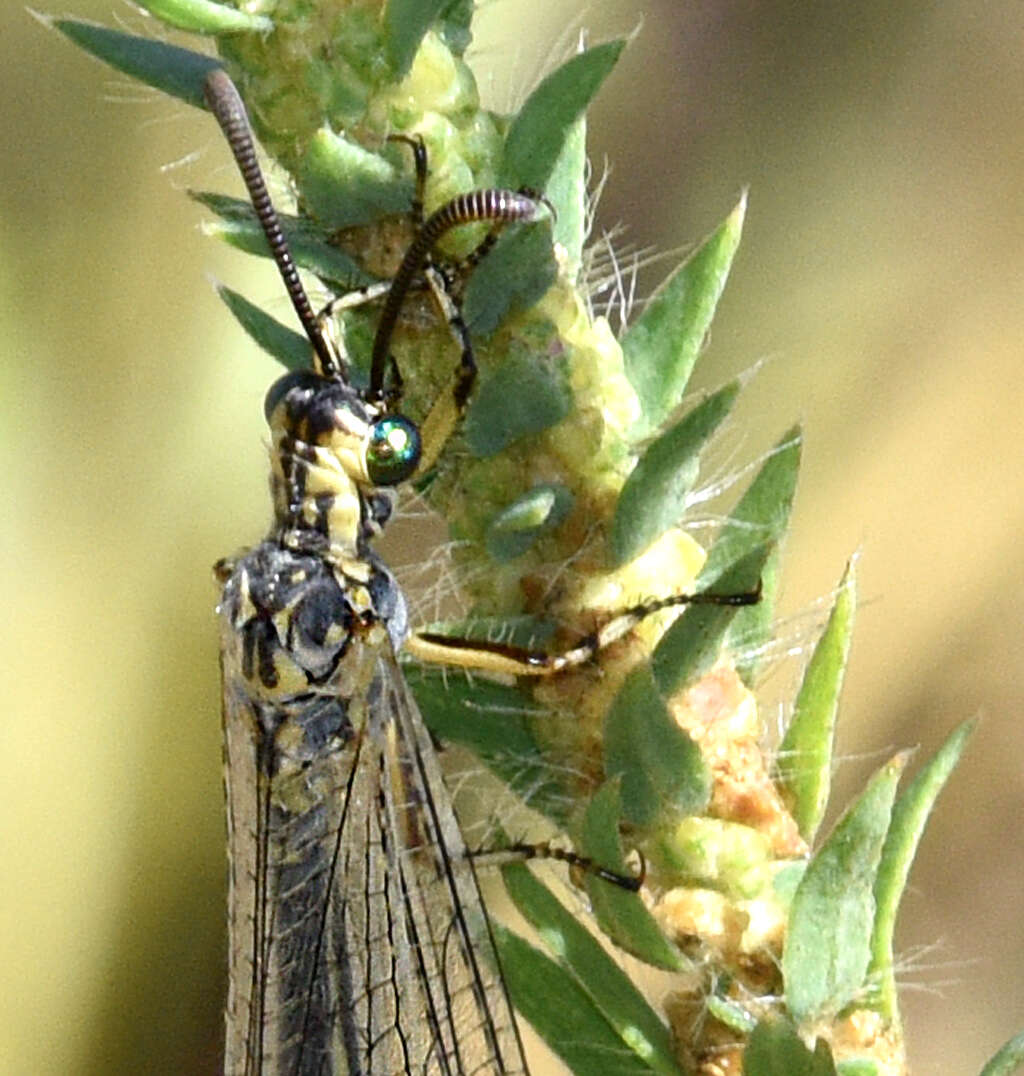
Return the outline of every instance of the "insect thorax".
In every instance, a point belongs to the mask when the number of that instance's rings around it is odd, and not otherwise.
[[[362,724],[381,649],[400,646],[406,630],[405,602],[390,572],[375,562],[369,564],[366,584],[345,578],[319,556],[295,552],[268,538],[237,561],[225,585],[220,604],[225,685],[254,717],[258,738],[276,758],[275,770],[286,755],[298,765],[321,752],[332,741],[340,748]],[[285,743],[280,732],[288,724],[294,725]]]
[[[361,449],[373,412],[344,384],[307,373],[286,375],[268,393],[267,408],[271,430],[273,525],[267,539],[234,562],[220,601],[225,684],[251,713],[266,753],[263,765],[276,770],[289,759],[298,766],[333,742],[340,748],[363,723],[381,649],[399,649],[407,630],[406,604],[394,579],[368,546],[392,512],[390,492],[373,488],[360,473]]]

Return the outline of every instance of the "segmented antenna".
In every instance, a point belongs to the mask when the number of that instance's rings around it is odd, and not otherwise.
[[[370,398],[382,397],[391,339],[403,302],[416,275],[421,269],[434,246],[447,231],[464,223],[488,221],[502,224],[533,220],[542,201],[525,193],[497,188],[474,190],[456,197],[439,208],[424,222],[411,243],[393,279],[384,304],[374,340],[369,386]]]
[[[250,125],[243,102],[233,82],[223,69],[214,69],[207,77],[204,84],[204,98],[226,137],[249,193],[253,208],[261,225],[291,301],[316,354],[320,373],[325,376],[341,377],[342,373],[316,318],[300,279],[258,163]]]

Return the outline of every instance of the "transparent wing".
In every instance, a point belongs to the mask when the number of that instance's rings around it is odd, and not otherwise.
[[[400,906],[390,906],[392,922],[404,924],[396,936],[409,945],[408,956],[415,974],[402,977],[401,1005],[429,1027],[429,1049],[411,1071],[435,1074],[528,1074],[528,1070],[475,874],[457,822],[432,741],[392,653],[381,661],[380,696],[375,711],[382,721],[373,728],[382,755],[383,833],[397,836],[389,850],[389,873],[398,881]],[[396,946],[396,957],[406,956]]]
[[[331,699],[321,696],[292,701],[273,712],[250,697],[225,663],[224,711],[231,892],[229,903],[231,975],[225,1076],[467,1076],[528,1073],[475,877],[427,731],[390,650],[378,663],[370,691],[352,696],[344,716],[352,735],[328,737],[322,744],[307,730],[332,724]],[[294,755],[295,732],[281,751],[283,728],[303,729],[306,758]],[[278,729],[277,738],[257,735],[256,727]]]
[[[344,879],[339,876],[341,838],[352,844],[346,830],[373,801],[353,799],[352,791],[362,764],[362,737],[351,738],[340,747],[324,744],[315,756],[296,766],[275,747],[273,738],[256,734],[257,725],[299,726],[317,723],[314,707],[323,710],[328,703],[316,700],[275,711],[253,700],[226,679],[224,700],[225,764],[229,860],[229,986],[224,1076],[330,1076],[371,1071],[351,1062],[358,1055],[346,1015],[353,1009],[351,976],[345,962],[362,961],[365,954],[339,947],[334,938],[344,938]]]

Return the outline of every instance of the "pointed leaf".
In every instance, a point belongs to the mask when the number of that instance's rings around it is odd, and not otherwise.
[[[836,826],[821,849],[813,856],[794,895],[782,961],[786,1003],[791,1014],[800,1023],[837,1013],[862,991],[869,960],[875,907],[873,889],[898,781],[908,756],[901,753],[880,769]]]
[[[572,129],[617,61],[625,42],[620,40],[599,45],[574,56],[546,77],[530,95],[512,122],[506,135],[501,175],[501,186],[544,190]]]
[[[396,80],[400,80],[408,73],[423,37],[449,0],[387,0],[383,15],[385,56]]]
[[[762,588],[760,600],[756,604],[739,609],[726,634],[724,645],[734,656],[736,670],[747,687],[754,689],[764,658],[764,649],[772,640],[776,605],[781,567],[781,548],[774,545],[765,563],[762,573]]]
[[[269,33],[274,27],[272,20],[265,15],[251,14],[212,0],[135,0],[139,5],[168,24],[182,30],[203,34],[217,34],[239,32]]]
[[[217,59],[185,49],[73,19],[55,19],[51,24],[81,48],[120,71],[198,108],[206,108],[203,90],[205,80],[210,71],[223,67],[223,63]]]
[[[979,1076],[1011,1076],[1024,1066],[1024,1032],[1020,1032],[1005,1043],[1001,1049],[989,1060]]]
[[[472,41],[471,25],[474,9],[475,0],[447,0],[438,22],[437,29],[441,38],[452,53],[458,56],[462,56]]]
[[[795,704],[793,717],[778,750],[777,770],[781,786],[801,835],[808,843],[812,842],[825,812],[830,789],[836,713],[849,651],[856,601],[854,567],[852,561],[847,568],[828,622],[808,664]]]
[[[585,993],[619,1040],[619,1050],[624,1046],[643,1061],[647,1071],[672,1076],[679,1076],[668,1030],[629,978],[595,938],[527,868],[523,863],[504,866],[502,873],[506,888],[518,910],[537,931],[542,941]]]
[[[576,1076],[644,1076],[652,1071],[635,1053],[627,1049],[584,990],[568,972],[513,932],[493,922],[491,926],[504,979],[516,1009]]]
[[[552,240],[562,246],[566,253],[565,270],[570,281],[575,283],[581,266],[583,248],[587,233],[586,146],[586,117],[582,114],[568,130],[563,146],[544,191],[556,214],[552,227]]]
[[[802,438],[801,429],[797,426],[789,430],[770,453],[749,487],[735,507],[717,537],[698,580],[698,585],[707,586],[716,580],[724,569],[754,548],[769,543],[777,544],[785,534],[793,501],[800,461]]]
[[[226,287],[217,285],[217,292],[250,337],[264,350],[289,370],[312,369],[312,352],[310,343],[306,336],[287,327],[238,293]]]
[[[484,379],[475,392],[464,422],[464,434],[470,452],[479,459],[495,455],[517,440],[540,432],[560,422],[570,410],[572,400],[564,361],[556,360],[540,364],[533,356],[514,351],[500,366]]]
[[[806,1047],[795,1029],[788,1021],[776,1018],[762,1020],[752,1033],[744,1055],[743,1066],[743,1076],[836,1076],[836,1070],[829,1047],[823,1039],[817,1039],[813,1053]]]
[[[908,786],[896,802],[883,849],[874,889],[877,908],[871,945],[872,955],[869,971],[877,992],[871,1003],[891,1022],[899,1018],[893,962],[893,938],[897,913],[913,859],[934,803],[959,759],[976,726],[976,721],[967,721],[956,728],[933,757]]]
[[[679,403],[710,326],[739,242],[746,208],[746,194],[719,227],[664,283],[647,304],[642,314],[623,336],[622,343],[626,373],[640,400],[644,417],[637,434],[642,436],[657,428]]]
[[[347,254],[323,240],[303,218],[279,213],[279,220],[293,257],[299,267],[310,270],[323,280],[330,281],[345,289],[353,289],[376,281],[362,269]],[[189,196],[219,216],[223,223],[207,226],[207,231],[240,250],[263,257],[271,256],[263,231],[250,204],[246,201],[215,193],[191,191]]]
[[[702,810],[710,797],[710,775],[699,748],[669,714],[649,666],[641,665],[629,674],[607,712],[604,723],[604,766],[606,777],[620,779],[624,819],[631,824],[646,829],[667,815],[672,818]]]
[[[492,332],[511,311],[529,309],[542,298],[556,278],[557,270],[552,249],[551,223],[545,219],[512,227],[504,234],[485,259],[475,268],[466,288],[462,311],[464,319],[474,337],[478,338]]]
[[[654,966],[674,971],[684,969],[686,962],[679,950],[669,942],[637,893],[593,875],[586,875],[584,881],[596,920],[601,928],[617,945],[638,958]],[[601,867],[627,877],[629,872],[624,860],[618,833],[621,814],[621,805],[618,782],[610,779],[604,783],[591,800],[584,819],[581,846],[583,853]]]
[[[609,538],[612,567],[618,567],[633,560],[670,528],[676,526],[684,514],[687,499],[698,476],[700,454],[709,439],[731,409],[739,390],[739,381],[733,381],[700,403],[684,418],[662,434],[648,446],[628,477],[619,496]]]
[[[793,502],[799,467],[802,435],[798,426],[789,430],[772,451],[719,532],[696,583],[696,588],[725,594],[754,589],[760,581],[765,600],[765,575],[772,562],[773,549],[763,543],[776,543],[784,536]],[[747,646],[747,641],[733,625],[757,625],[757,606],[733,607],[694,606],[685,612],[662,639],[654,658],[655,674],[667,696],[685,682],[698,676],[713,663],[726,640],[732,645]],[[771,604],[774,580],[768,576],[767,600]],[[751,578],[749,569],[759,568],[760,578]],[[741,580],[749,581],[745,586],[735,585]]]
[[[314,134],[303,156],[298,181],[309,212],[324,229],[332,230],[367,224],[383,215],[408,213],[413,197],[413,182],[382,156],[323,126]]]
[[[652,656],[651,663],[654,678],[663,697],[668,698],[702,675],[717,661],[726,632],[741,606],[694,603],[673,623],[659,642]],[[750,593],[757,588],[772,546],[762,545],[752,550],[715,578],[713,586],[700,585],[698,589],[726,595]],[[705,565],[698,583],[707,575]]]

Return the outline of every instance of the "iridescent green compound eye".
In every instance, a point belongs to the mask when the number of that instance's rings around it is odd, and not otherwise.
[[[366,468],[369,479],[375,486],[388,486],[397,485],[411,476],[419,464],[421,453],[421,437],[416,425],[402,415],[390,415],[379,420],[372,427],[366,454]]]

